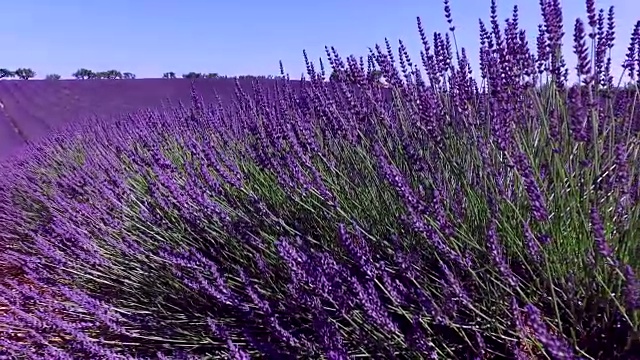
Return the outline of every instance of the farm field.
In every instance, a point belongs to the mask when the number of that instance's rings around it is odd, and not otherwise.
[[[12,125],[8,118],[3,114],[5,113],[0,112],[0,139],[2,139],[0,142],[0,157],[1,157],[22,145],[25,141],[23,139]]]
[[[413,63],[403,42],[374,46],[367,58],[343,57],[329,47],[325,65],[306,62],[307,76],[301,82],[285,78],[245,82],[232,79],[168,79],[0,81],[0,359],[612,359],[640,359],[640,30],[639,20],[631,36],[615,34],[615,8],[598,9],[586,0],[586,20],[577,19],[571,35],[574,53],[563,52],[562,7],[557,0],[541,1],[541,25],[534,44],[520,27],[518,6],[504,22],[498,21],[493,0],[490,20],[480,23],[480,74],[473,74],[466,50],[455,39],[455,23],[447,0],[442,3],[449,30],[427,37],[421,19],[416,20],[423,56]],[[628,48],[622,70],[630,81],[617,80],[612,70],[614,45]],[[568,56],[578,59],[574,69],[566,67]]]
[[[105,80],[64,80],[0,81],[0,101],[3,105],[0,111],[2,117],[0,125],[3,135],[8,137],[2,144],[8,148],[19,142],[18,138],[32,140],[41,138],[53,129],[57,129],[74,120],[81,121],[87,118],[98,116],[106,117],[125,114],[147,108],[158,108],[171,105],[176,106],[180,103],[189,104],[192,85],[191,79],[171,79]],[[206,103],[217,102],[217,95],[222,102],[229,102],[235,91],[235,79],[197,79],[193,85]],[[251,93],[252,89],[249,82],[241,81],[243,89]],[[9,127],[18,133],[18,137],[10,134]]]

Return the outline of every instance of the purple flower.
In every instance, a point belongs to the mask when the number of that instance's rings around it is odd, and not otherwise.
[[[625,278],[624,291],[624,297],[627,308],[631,311],[640,310],[640,283],[632,267],[628,264],[623,266],[623,274]]]
[[[339,224],[338,229],[338,235],[340,242],[354,261],[358,264],[360,270],[370,278],[374,278],[376,275],[376,271],[373,262],[371,252],[363,236],[359,230],[355,236],[348,233],[344,224]]]
[[[518,279],[512,271],[508,263],[498,236],[497,225],[497,221],[492,219],[487,230],[486,239],[487,247],[490,257],[499,269],[500,273],[511,287],[516,287],[518,284]]]
[[[390,318],[387,310],[382,303],[373,283],[365,280],[362,284],[358,279],[352,277],[349,280],[354,292],[368,317],[376,325],[381,327],[385,331],[391,334],[397,333],[399,330],[394,321]]]
[[[222,325],[217,323],[214,319],[208,318],[207,321],[209,327],[214,334],[222,339],[226,342],[229,352],[230,359],[239,360],[251,360],[249,354],[234,344],[226,328]]]
[[[523,235],[525,246],[530,256],[536,261],[540,261],[540,250],[541,252],[540,244],[536,238],[527,220],[523,224]]]
[[[548,220],[549,216],[543,192],[539,186],[536,179],[531,165],[529,162],[527,155],[522,152],[518,152],[514,157],[514,163],[524,183],[526,192],[528,196],[530,205],[532,210],[532,217],[539,222],[544,222]]]
[[[618,263],[615,257],[614,252],[608,242],[606,238],[604,225],[600,216],[600,214],[596,206],[592,205],[590,212],[590,218],[591,228],[595,245],[598,252],[607,262],[615,266]]]
[[[561,335],[557,335],[551,332],[545,323],[539,310],[535,306],[528,304],[525,308],[527,315],[527,324],[530,328],[536,340],[540,342],[544,347],[553,357],[553,358],[570,360],[579,359],[575,356],[572,348]]]
[[[576,67],[577,75],[581,77],[584,76],[589,76],[591,72],[589,56],[589,53],[586,45],[584,24],[581,19],[577,18],[575,22],[574,35],[574,52],[578,58]]]

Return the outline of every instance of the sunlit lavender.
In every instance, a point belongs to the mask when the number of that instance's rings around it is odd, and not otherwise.
[[[529,44],[516,7],[505,22],[500,20],[493,0],[490,19],[479,24],[479,74],[471,71],[473,60],[456,40],[455,17],[446,0],[443,9],[450,28],[430,36],[418,17],[418,35],[423,45],[419,59],[410,59],[405,43],[375,45],[366,58],[342,57],[330,46],[321,62],[304,57],[308,74],[301,80],[290,79],[281,63],[282,79],[239,84],[227,101],[193,88],[187,103],[70,123],[63,130],[34,142],[2,163],[0,182],[0,358],[53,359],[627,359],[640,358],[640,170],[640,100],[640,21],[631,36],[615,33],[615,8],[599,9],[593,1],[586,0],[586,19],[576,19],[574,29],[563,29],[560,0],[541,0],[541,22],[535,44]],[[613,77],[612,47],[628,45],[623,78]],[[573,43],[573,53],[562,53],[562,43]],[[566,66],[569,57],[577,59],[575,69]]]

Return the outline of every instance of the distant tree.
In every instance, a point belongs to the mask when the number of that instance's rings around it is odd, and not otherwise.
[[[239,80],[261,80],[268,79],[268,77],[260,75],[240,75],[236,78]]]
[[[199,78],[203,77],[203,74],[195,72],[190,72],[186,74],[183,74],[182,76],[183,78],[192,79]]]
[[[123,78],[123,74],[120,71],[111,69],[113,70],[104,71],[103,74],[103,78],[108,79],[121,79]]]
[[[339,71],[333,70],[330,76],[330,81],[336,81],[340,80],[342,76],[341,75]]]
[[[57,80],[61,79],[61,76],[58,74],[50,74],[46,75],[45,79],[48,80]]]
[[[373,82],[381,82],[382,80],[382,72],[379,70],[373,70],[368,73],[369,80],[370,80]]]
[[[352,75],[347,71],[343,70],[333,70],[330,75],[329,80],[334,82],[339,81],[343,81],[347,83],[357,84],[359,81]],[[385,85],[385,83],[382,72],[374,69],[368,72],[366,76],[370,82],[374,84]]]
[[[124,79],[135,79],[136,77],[136,75],[130,72],[124,72],[122,75]]]
[[[78,69],[78,70],[71,74],[74,78],[79,79],[84,79],[86,74],[89,70],[85,69]]]
[[[239,80],[271,80],[280,79],[284,79],[286,78],[282,76],[264,75],[240,75],[235,77],[233,77],[238,79]],[[226,76],[222,76],[223,78],[227,78]]]
[[[73,77],[77,79],[91,79],[96,78],[96,74],[92,71],[83,67],[72,74]]]
[[[175,72],[167,72],[163,74],[162,78],[169,79],[175,79],[176,77],[176,76]]]
[[[36,74],[32,69],[28,68],[19,68],[15,70],[15,75],[19,78],[23,80],[27,80],[31,78],[35,77]]]
[[[107,70],[109,71],[104,71],[96,72],[95,74],[95,78],[100,79],[115,79],[122,78],[122,74],[119,71],[115,70]]]
[[[3,68],[1,69],[0,70],[0,79],[3,78],[11,78],[15,77],[15,73],[14,72],[4,68]]]
[[[204,77],[209,78],[218,78],[220,77],[218,73],[209,73]]]

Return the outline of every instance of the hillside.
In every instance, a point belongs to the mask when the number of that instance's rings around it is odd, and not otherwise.
[[[12,125],[2,111],[0,111],[0,151],[0,155],[8,153],[12,149],[16,148],[23,143],[23,140],[15,130]],[[0,105],[0,110],[3,108]]]
[[[157,108],[168,102],[172,104],[189,103],[191,94],[191,79],[137,79],[135,80],[60,80],[0,81],[0,134],[1,138],[0,153],[4,153],[22,142],[24,138],[32,140],[39,138],[54,129],[71,121],[93,116],[106,116],[122,114],[146,108]],[[225,103],[234,95],[235,79],[198,79],[195,83],[195,88],[206,102],[216,101],[216,93]],[[241,86],[251,93],[251,83],[246,80]]]
[[[37,140],[66,124],[96,116],[104,118],[121,115],[148,108],[155,109],[168,105],[190,104],[192,84],[205,103],[217,103],[218,97],[223,104],[229,104],[236,95],[236,78],[219,78],[215,79],[201,78],[194,81],[187,79],[153,79],[85,80],[18,80],[0,81],[0,157],[17,148],[27,140]],[[241,79],[239,83],[244,93],[251,97],[254,95],[254,81],[250,79]],[[276,80],[268,80],[260,79],[260,87],[267,93],[272,92],[278,84]],[[291,80],[288,84],[296,94],[300,91],[300,81]],[[391,99],[391,91],[383,90],[386,98]],[[355,93],[359,93],[359,89],[354,89]],[[330,87],[334,92],[337,88]]]

